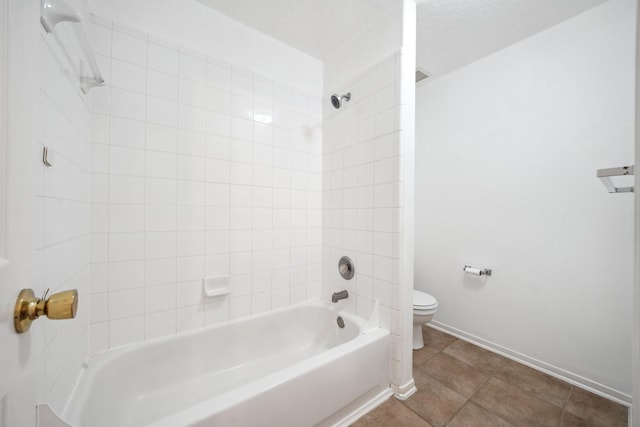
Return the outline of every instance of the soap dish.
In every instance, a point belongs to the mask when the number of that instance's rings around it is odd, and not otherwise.
[[[206,297],[216,297],[230,294],[228,283],[229,276],[216,276],[216,277],[203,278],[203,295]]]

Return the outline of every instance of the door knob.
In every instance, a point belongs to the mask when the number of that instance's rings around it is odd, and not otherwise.
[[[36,298],[32,289],[23,289],[18,296],[14,310],[14,326],[17,333],[25,333],[30,327],[32,321],[45,314],[49,319],[66,319],[75,318],[77,310],[78,298],[78,294],[77,290],[70,290],[57,293],[46,298],[47,293],[41,298]]]

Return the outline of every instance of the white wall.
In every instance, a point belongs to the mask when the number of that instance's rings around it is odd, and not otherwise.
[[[78,316],[72,320],[59,321],[39,320],[46,323],[47,356],[45,369],[48,389],[45,400],[57,411],[61,411],[88,354],[89,330],[89,182],[90,146],[88,142],[90,129],[90,114],[87,96],[80,91],[79,80],[63,71],[67,66],[58,50],[59,46],[51,36],[41,31],[40,130],[38,149],[33,158],[37,165],[37,210],[42,227],[37,237],[38,278],[38,282],[52,293],[69,289],[78,289]],[[45,167],[38,155],[44,146],[48,147],[52,167]]]
[[[595,175],[596,169],[633,163],[635,1],[612,0],[572,19],[419,88],[417,98],[417,206],[415,287],[433,294],[440,303],[434,324],[466,336],[615,398],[628,401],[631,390],[631,334],[633,258],[633,195],[607,193]],[[465,264],[494,270],[492,278],[467,277],[461,271]]]
[[[222,14],[217,11],[194,0],[89,0],[90,9],[96,14],[113,21],[123,23],[146,33],[152,34],[231,64],[253,70],[257,70],[266,77],[284,82],[293,87],[318,96],[322,95],[322,65],[321,61],[267,36]]]
[[[88,293],[89,151],[88,138],[90,119],[87,101],[78,88],[78,80],[64,73],[65,63],[55,40],[45,33],[39,23],[40,1],[10,1],[7,12],[9,22],[8,107],[9,113],[7,163],[3,178],[7,194],[7,235],[5,256],[9,262],[2,269],[17,269],[12,281],[1,283],[2,316],[3,332],[0,337],[3,354],[0,373],[0,406],[0,426],[35,425],[35,404],[46,401],[60,413],[81,369],[82,363],[88,354]],[[48,287],[52,293],[75,288],[79,292],[77,317],[72,320],[50,320],[43,316],[32,324],[29,331],[19,335],[15,333],[11,316],[18,293],[23,288],[32,288],[37,296],[41,296]],[[48,146],[53,167],[47,169],[42,162],[42,148]]]
[[[404,0],[402,4],[402,47],[400,59],[400,100],[401,105],[400,122],[400,150],[399,169],[398,173],[402,184],[402,216],[399,220],[400,224],[400,235],[399,250],[401,262],[399,270],[399,280],[400,286],[398,298],[401,309],[400,318],[402,334],[399,353],[399,371],[396,376],[400,380],[396,392],[396,396],[403,399],[407,398],[416,391],[415,383],[413,379],[413,351],[412,347],[413,315],[413,293],[415,250],[414,242],[415,238],[415,191],[416,187],[415,172],[415,112],[416,83],[415,85],[417,26],[417,10],[415,0]]]
[[[404,266],[412,267],[412,258],[406,255],[404,245],[406,229],[403,222],[408,192],[404,193],[406,174],[402,167],[405,155],[411,156],[413,145],[413,100],[405,97],[407,84],[413,85],[415,49],[403,46],[403,7],[415,22],[415,3],[408,1],[393,10],[393,16],[347,43],[343,50],[325,66],[325,91],[323,123],[323,209],[322,296],[324,301],[331,301],[331,293],[344,289],[349,290],[349,298],[340,302],[340,306],[364,318],[369,318],[378,304],[381,325],[392,332],[391,376],[392,386],[399,397],[405,397],[414,391],[411,369],[411,351],[409,346],[411,326],[407,321],[411,308],[405,291],[411,287],[404,273]],[[349,256],[355,263],[355,277],[347,282],[337,272],[338,259],[344,255]],[[333,93],[343,94],[351,91],[351,100],[338,111],[333,108],[329,99]],[[415,24],[407,26],[414,31],[409,39],[415,42]]]
[[[322,133],[321,98],[291,87],[285,77],[275,81],[262,75],[262,69],[249,70],[197,51],[191,46],[180,46],[120,24],[96,18],[89,32],[108,85],[92,90],[91,243],[91,336],[92,352],[217,323],[320,297],[321,151]],[[202,278],[229,274],[230,296],[209,299],[202,296]],[[297,59],[284,57],[280,59],[295,68]],[[311,79],[306,84],[311,92],[318,83]],[[273,122],[266,125],[260,115],[271,117]],[[251,49],[240,52],[250,57]]]

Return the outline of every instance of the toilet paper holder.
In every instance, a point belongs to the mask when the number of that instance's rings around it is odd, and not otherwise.
[[[467,273],[474,275],[481,276],[491,276],[492,274],[492,270],[490,269],[481,269],[475,268],[469,265],[465,265],[463,269],[464,272]]]

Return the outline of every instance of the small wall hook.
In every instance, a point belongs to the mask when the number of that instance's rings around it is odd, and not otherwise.
[[[44,146],[43,148],[43,152],[42,161],[44,165],[48,167],[52,167],[53,165],[50,163],[49,158],[48,147]]]

